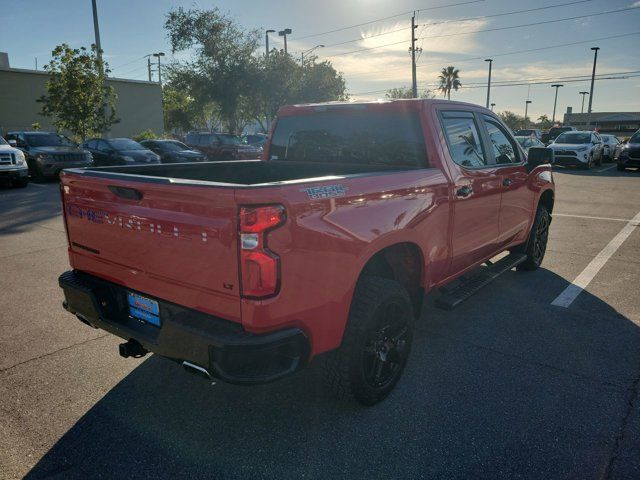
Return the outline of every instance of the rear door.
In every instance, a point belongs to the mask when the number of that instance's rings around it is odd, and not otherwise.
[[[443,132],[447,143],[448,162],[452,179],[453,219],[451,233],[451,243],[452,257],[449,273],[453,275],[482,260],[494,253],[499,235],[499,220],[502,185],[501,178],[483,144],[479,120],[474,112],[461,110],[441,110],[439,114]]]
[[[138,292],[229,319],[239,319],[239,298],[237,254],[237,209],[234,200],[234,189],[214,186],[196,186],[171,182],[137,181],[135,176],[127,180],[100,178],[87,173],[79,174],[67,174],[62,177],[64,207],[70,246],[69,251],[72,266],[77,269],[117,283]]]

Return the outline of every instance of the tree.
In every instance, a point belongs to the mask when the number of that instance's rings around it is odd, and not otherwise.
[[[385,98],[390,99],[409,99],[413,98],[412,89],[407,87],[391,88],[385,94]],[[421,93],[420,93],[418,98],[426,99],[429,98],[434,98],[433,94],[430,89],[426,89]]]
[[[524,117],[516,114],[510,111],[505,111],[500,113],[499,112],[499,116],[506,125],[512,130],[517,130],[526,127],[528,123]]]
[[[118,121],[115,110],[115,102],[117,97],[113,88],[105,83],[106,76],[109,72],[107,64],[101,62],[94,44],[89,51],[84,47],[73,49],[66,44],[61,44],[52,51],[52,60],[43,68],[49,73],[50,77],[46,84],[46,95],[41,96],[37,101],[42,104],[40,114],[49,117],[58,131],[66,130],[83,140],[92,135],[100,135]]]
[[[537,119],[539,123],[538,123],[537,127],[538,126],[542,129],[547,130],[552,127],[553,123],[548,117],[547,115],[542,115]]]
[[[442,69],[441,73],[438,77],[440,83],[437,89],[445,96],[450,100],[451,89],[457,91],[462,85],[459,78],[459,70],[452,66],[447,66]]]
[[[250,97],[252,88],[255,84],[253,62],[253,53],[259,45],[260,33],[256,30],[245,31],[233,20],[226,17],[216,8],[209,10],[179,8],[168,13],[165,24],[173,52],[191,50],[195,53],[193,59],[172,65],[173,76],[177,84],[185,88],[183,92],[200,105],[215,103],[223,121],[230,132],[239,133],[248,119],[242,106],[248,104],[245,97]]]

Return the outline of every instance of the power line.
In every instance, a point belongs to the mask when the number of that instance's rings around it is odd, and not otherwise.
[[[550,77],[536,78],[513,80],[496,81],[492,81],[492,86],[495,84],[502,84],[506,85],[515,82],[536,82],[540,81],[551,80],[554,82],[562,80],[579,79],[590,79],[592,75],[569,75],[571,76],[557,77]],[[596,77],[618,75],[639,74],[640,70],[634,70],[636,71],[612,72],[600,74],[597,74]],[[470,82],[463,85],[464,87],[471,86],[486,86],[486,82]]]
[[[145,58],[144,56],[135,59],[123,64],[115,66],[111,66],[111,69],[120,68],[127,66],[133,63],[144,59]]]
[[[408,11],[385,17],[361,23],[339,28],[323,32],[297,37],[294,39],[300,40],[329,34],[347,30],[358,27],[368,25],[382,21],[407,15],[413,13],[414,10]],[[451,7],[471,4],[483,2],[485,0],[469,0],[469,1],[447,4],[433,7],[423,8],[415,11],[417,12],[434,10]]]
[[[595,0],[577,0],[567,3],[550,5],[543,7],[538,7],[529,9],[506,12],[495,14],[457,19],[445,20],[422,24],[419,26],[426,27],[449,23],[463,22],[512,15],[556,8],[578,4],[587,3]],[[403,27],[391,31],[368,35],[368,36],[336,43],[325,45],[327,48],[351,43],[394,33],[410,29],[412,27]],[[429,37],[420,37],[423,39]]]
[[[540,25],[561,22],[583,18],[599,15],[604,15],[623,12],[640,8],[640,6],[639,6],[593,13],[585,15],[576,16],[559,19],[517,25],[505,27],[497,27],[489,29],[476,30],[449,34],[435,35],[430,35],[418,38],[420,39],[438,38],[472,34],[477,33],[496,31]],[[367,51],[400,44],[406,43],[406,39],[402,41],[395,42],[373,47],[364,48],[356,50],[329,55],[326,56],[329,58]]]

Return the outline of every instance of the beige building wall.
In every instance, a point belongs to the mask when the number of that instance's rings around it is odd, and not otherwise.
[[[13,130],[30,130],[32,123],[39,122],[42,130],[54,130],[48,118],[39,115],[41,105],[35,101],[45,94],[45,85],[49,75],[40,71],[17,69],[0,69],[0,134]],[[113,86],[118,96],[116,104],[116,114],[120,122],[112,126],[111,132],[104,136],[117,137],[129,137],[148,129],[152,130],[157,134],[162,134],[164,130],[162,110],[162,96],[159,84],[154,82],[110,78],[106,81]]]

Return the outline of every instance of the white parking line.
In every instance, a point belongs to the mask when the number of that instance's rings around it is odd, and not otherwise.
[[[579,218],[599,220],[612,221],[629,222],[633,220],[627,219],[611,217],[605,217],[591,216],[583,215],[567,214],[557,213],[553,212],[553,217],[564,217]]]
[[[596,171],[597,173],[601,173],[612,169],[616,167],[618,165],[614,164],[609,166],[608,166],[604,168],[597,170]]]
[[[589,284],[599,271],[640,223],[640,211],[633,219],[629,220],[619,233],[597,254],[587,266],[565,290],[551,303],[551,305],[568,308],[577,297]]]

